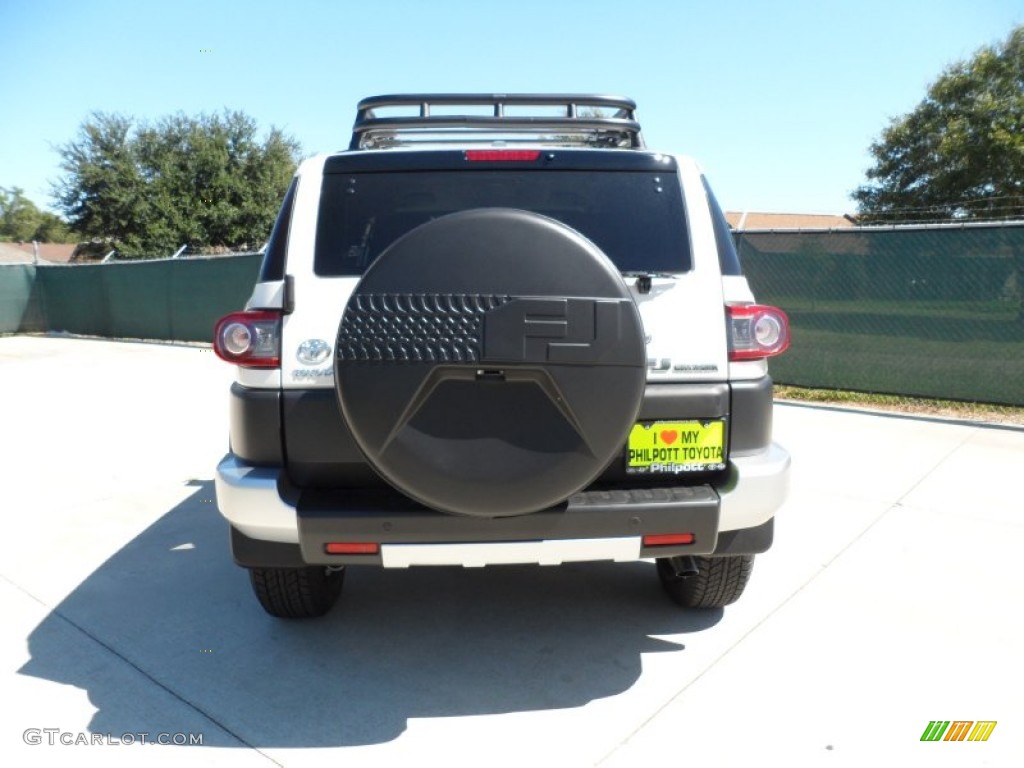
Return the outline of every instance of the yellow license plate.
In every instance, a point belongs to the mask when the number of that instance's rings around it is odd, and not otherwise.
[[[663,473],[679,474],[683,473],[717,471],[725,469],[725,420],[706,421],[664,421],[634,425],[629,435],[626,468],[628,474]]]

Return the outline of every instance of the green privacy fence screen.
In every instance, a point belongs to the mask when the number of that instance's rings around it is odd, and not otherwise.
[[[36,282],[36,266],[29,264],[0,264],[0,333],[16,332],[20,330],[40,330],[42,320],[37,316],[39,303],[37,298],[32,297]]]
[[[0,332],[65,331],[77,334],[111,337],[211,342],[214,322],[223,314],[243,307],[255,284],[261,258],[258,253],[226,257],[153,260],[149,261],[63,266],[0,265]]]
[[[790,315],[793,344],[788,352],[770,363],[774,379],[786,384],[1024,405],[1024,223],[994,225],[842,229],[827,231],[742,231],[734,233],[745,273],[758,300],[780,306]]]
[[[828,231],[772,232],[741,231],[735,234],[744,268],[758,300],[782,306],[792,318],[793,344],[788,352],[770,363],[776,381],[801,386],[845,389],[1024,405],[1024,224],[950,227],[866,228]],[[259,270],[259,254],[207,259],[187,259],[73,266],[0,265],[0,333],[57,330],[112,337],[210,341],[216,318],[245,304]]]

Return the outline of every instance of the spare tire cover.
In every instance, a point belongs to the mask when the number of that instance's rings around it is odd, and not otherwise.
[[[392,243],[368,268],[346,306],[335,346],[335,379],[341,411],[352,434],[370,465],[396,489],[435,510],[480,517],[496,517],[530,513],[558,504],[593,481],[622,448],[639,411],[646,379],[645,344],[639,313],[617,269],[595,244],[561,222],[520,209],[477,209],[447,215],[421,225]]]

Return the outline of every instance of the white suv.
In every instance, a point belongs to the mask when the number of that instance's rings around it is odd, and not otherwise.
[[[771,440],[772,388],[765,361],[788,346],[788,321],[780,310],[754,303],[721,211],[694,160],[645,150],[631,99],[592,95],[420,95],[371,97],[359,103],[350,149],[304,161],[287,192],[247,308],[218,321],[214,350],[238,369],[230,395],[230,451],[217,468],[218,507],[230,524],[233,559],[249,571],[256,596],[270,614],[282,617],[312,617],[329,611],[340,591],[346,565],[393,567],[652,559],[668,595],[686,607],[717,607],[733,602],[743,592],[755,555],[771,546],[775,512],[786,497],[790,456]]]

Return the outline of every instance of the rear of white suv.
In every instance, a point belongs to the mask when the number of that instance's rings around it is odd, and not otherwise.
[[[231,525],[234,560],[249,569],[259,602],[274,616],[322,615],[338,596],[345,565],[362,564],[390,567],[654,559],[663,585],[675,601],[688,607],[722,606],[740,597],[756,554],[771,546],[774,514],[785,498],[790,457],[771,440],[771,386],[765,359],[786,350],[789,326],[780,310],[755,304],[736,257],[728,227],[694,161],[644,150],[630,101],[609,96],[426,96],[372,98],[361,103],[351,150],[305,161],[289,189],[248,308],[223,319],[215,331],[215,350],[239,370],[231,392],[231,451],[217,469],[218,505]],[[565,117],[507,118],[508,107],[564,107]],[[493,106],[494,117],[451,116],[452,105]],[[419,115],[381,118],[386,108],[411,106]],[[439,103],[449,107],[442,119],[430,115]],[[436,138],[453,132],[457,146]]]

